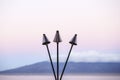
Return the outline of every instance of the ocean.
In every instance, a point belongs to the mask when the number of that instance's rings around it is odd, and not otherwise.
[[[64,75],[62,80],[120,80],[120,75]],[[54,77],[51,75],[0,75],[0,80],[54,80]]]

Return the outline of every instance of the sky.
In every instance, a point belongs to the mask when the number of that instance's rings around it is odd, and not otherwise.
[[[78,45],[73,47],[73,49],[70,57],[70,61],[79,62],[120,62],[120,0],[0,0],[0,71],[17,67],[43,61],[49,61],[48,54],[46,48],[42,43],[42,35],[45,33],[51,42],[51,44],[49,44],[50,51],[54,62],[56,61],[56,43],[53,42],[56,30],[59,30],[63,42],[60,43],[60,62],[64,62],[67,56],[70,46],[69,42],[74,35],[74,34],[78,34],[77,39],[77,41]]]

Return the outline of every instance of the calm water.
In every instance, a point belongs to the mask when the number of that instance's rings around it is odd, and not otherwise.
[[[120,75],[65,75],[62,80],[120,80]],[[26,76],[20,75],[15,76],[13,75],[0,75],[0,80],[54,80],[54,77],[49,75],[32,75],[34,76],[28,75],[24,75]]]

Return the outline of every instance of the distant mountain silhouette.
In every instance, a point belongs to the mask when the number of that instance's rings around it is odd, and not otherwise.
[[[70,73],[68,74],[72,73],[70,74],[76,73],[74,74],[83,73],[120,73],[120,63],[91,63],[77,62],[79,63],[73,62],[69,62],[66,68],[65,74],[66,73]],[[52,72],[51,66],[49,62],[41,62],[37,63],[30,65],[25,66],[14,69],[3,71],[0,72],[0,74],[51,74]],[[60,63],[60,73],[63,67],[64,63]],[[56,68],[56,64],[54,63],[55,68]]]

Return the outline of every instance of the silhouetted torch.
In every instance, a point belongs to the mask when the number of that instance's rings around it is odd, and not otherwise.
[[[62,42],[59,32],[60,31],[56,31],[55,37],[53,41],[54,42],[58,43],[57,44],[57,80],[59,80],[59,43]]]
[[[54,67],[51,56],[48,45],[50,42],[46,36],[47,35],[43,34],[43,41],[42,45],[46,45],[46,46],[48,53],[51,65],[53,72],[55,80],[57,80]]]
[[[72,52],[73,45],[77,45],[77,34],[75,34],[75,35],[69,43],[71,44],[71,47],[69,52],[65,63],[60,77],[60,80],[62,80],[63,75],[67,65],[68,61],[68,60],[70,56],[71,50]]]

